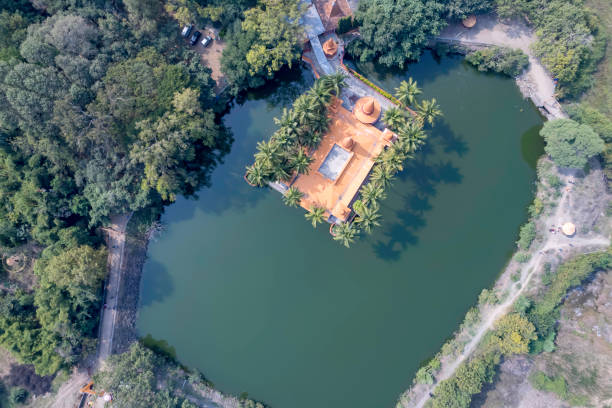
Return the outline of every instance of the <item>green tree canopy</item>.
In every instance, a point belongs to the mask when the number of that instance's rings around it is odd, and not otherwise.
[[[587,125],[582,125],[570,119],[557,119],[545,123],[540,133],[546,142],[545,151],[559,167],[582,168],[587,164],[588,159],[604,151],[604,141]]]
[[[374,60],[386,66],[404,67],[407,61],[418,59],[423,49],[431,36],[438,34],[445,25],[442,15],[446,11],[443,3],[433,0],[365,0],[360,2],[354,17],[360,25],[361,38],[350,43],[348,49],[349,53],[363,61]]]

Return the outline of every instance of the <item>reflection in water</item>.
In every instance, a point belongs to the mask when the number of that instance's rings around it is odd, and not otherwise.
[[[243,180],[245,166],[251,164],[257,141],[267,140],[275,129],[273,118],[313,81],[309,73],[294,83],[246,94],[223,119],[235,136],[231,151],[212,176],[212,188],[201,191],[198,201],[180,199],[167,209],[162,220],[169,226],[163,236],[149,247],[149,258],[143,276],[139,330],[174,345],[180,360],[203,371],[221,390],[234,393],[245,392],[277,408],[358,408],[391,407],[410,381],[420,361],[432,355],[456,327],[483,287],[490,285],[505,262],[507,250],[513,247],[518,226],[524,221],[535,173],[522,158],[520,135],[541,122],[537,114],[520,95],[511,79],[479,73],[456,58],[443,58],[439,63],[426,54],[421,62],[400,73],[366,72],[369,78],[391,91],[410,75],[418,81],[426,98],[436,97],[444,114],[431,132],[426,145],[396,178],[381,205],[382,225],[347,249],[332,241],[326,228],[312,229],[301,209],[287,208],[274,190],[250,188]]]
[[[544,154],[544,148],[545,144],[543,139],[539,133],[543,125],[539,124],[532,127],[521,136],[521,150],[522,156],[525,161],[532,169],[536,169],[538,159]]]

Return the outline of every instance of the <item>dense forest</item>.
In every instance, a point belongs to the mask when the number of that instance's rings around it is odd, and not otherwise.
[[[28,285],[5,282],[0,287],[0,344],[22,363],[34,365],[38,374],[48,375],[73,364],[94,349],[107,255],[99,227],[106,225],[112,216],[134,211],[156,216],[179,195],[192,195],[208,184],[211,172],[231,147],[232,135],[219,118],[228,100],[215,95],[211,71],[201,63],[200,57],[180,38],[180,26],[192,22],[199,26],[214,25],[227,44],[220,65],[229,83],[226,95],[235,96],[247,88],[261,86],[281,70],[296,65],[301,55],[303,3],[289,0],[0,0],[0,247],[5,254],[27,246],[36,248],[35,281]],[[536,30],[539,40],[534,50],[559,81],[559,96],[573,99],[592,86],[592,75],[604,54],[606,35],[597,16],[579,0],[362,0],[350,25],[360,28],[361,38],[348,44],[350,56],[396,68],[418,59],[431,36],[436,34],[450,21],[458,21],[473,13],[496,11],[502,18],[525,17]],[[569,110],[572,118],[593,128],[607,143],[608,172],[612,175],[612,121],[592,107],[576,105]]]

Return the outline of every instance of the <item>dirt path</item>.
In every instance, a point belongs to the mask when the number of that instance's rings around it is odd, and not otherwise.
[[[116,320],[118,296],[121,279],[121,270],[124,256],[126,237],[125,233],[128,221],[131,217],[131,213],[111,217],[111,224],[110,228],[104,228],[107,234],[107,238],[109,274],[105,288],[104,308],[103,308],[100,322],[97,367],[101,367],[104,361],[111,355],[114,330]]]
[[[554,251],[563,251],[570,250],[584,253],[610,246],[610,238],[598,235],[588,237],[576,236],[569,238],[560,234],[547,234],[543,243],[530,251],[532,256],[530,261],[521,269],[527,273],[522,274],[519,285],[512,285],[510,294],[505,301],[488,310],[482,317],[471,340],[466,344],[461,354],[453,360],[443,362],[441,369],[436,376],[436,383],[419,387],[416,403],[402,403],[402,407],[411,407],[420,408],[424,406],[440,382],[451,377],[457,369],[476,349],[483,337],[494,325],[497,320],[504,315],[520,295],[528,288],[534,274],[539,271],[540,267],[548,255]],[[570,203],[571,199],[582,199],[579,195],[574,193],[574,174],[562,175],[563,182],[569,187],[564,189],[554,213],[542,221],[548,226],[556,226],[561,225],[568,220],[572,220],[572,209]],[[507,276],[512,273],[513,265],[509,265],[503,275]],[[606,200],[607,196],[600,198]]]
[[[515,79],[524,96],[531,98],[536,106],[545,108],[544,114],[550,119],[567,117],[555,97],[555,84],[551,75],[533,54],[531,46],[537,39],[534,32],[521,21],[514,21],[510,24],[501,23],[496,17],[488,15],[478,16],[478,22],[474,28],[468,29],[461,24],[452,24],[445,28],[437,38],[446,42],[477,46],[494,45],[520,49],[528,55],[530,64],[526,71]]]

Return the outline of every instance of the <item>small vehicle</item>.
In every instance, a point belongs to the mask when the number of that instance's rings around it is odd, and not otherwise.
[[[201,33],[200,32],[196,30],[191,36],[190,41],[189,41],[191,46],[194,46],[197,42],[201,35]]]
[[[188,24],[190,25],[185,25],[182,30],[181,35],[184,38],[188,38],[192,31],[194,26],[193,24]]]
[[[201,42],[201,44],[204,46],[202,47],[206,47],[212,43],[212,40],[211,36],[206,36]]]

